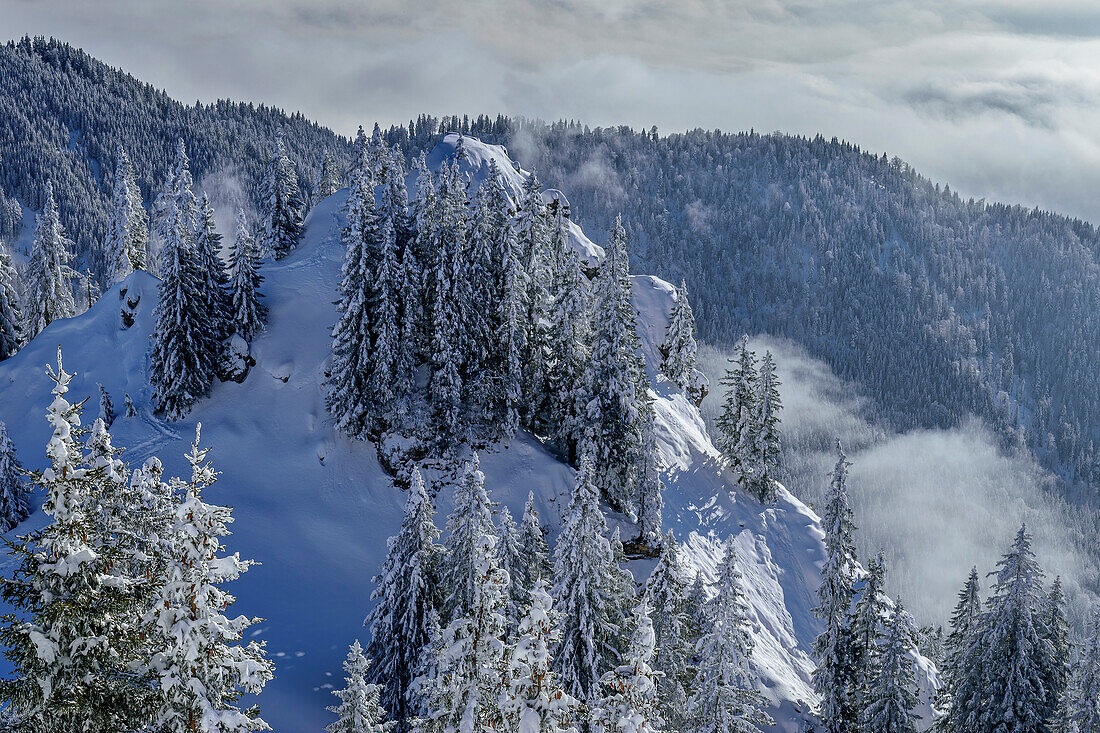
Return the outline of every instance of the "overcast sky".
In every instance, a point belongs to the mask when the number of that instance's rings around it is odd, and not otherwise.
[[[225,97],[265,102],[299,111],[348,135],[361,123],[405,121],[419,113],[510,113],[550,119],[573,118],[595,125],[628,124],[670,131],[696,127],[815,134],[845,138],[871,150],[901,156],[925,174],[966,194],[1039,206],[1100,221],[1100,4],[1092,0],[517,0],[466,0],[450,3],[415,0],[95,0],[0,0],[0,36],[54,35],[189,102]]]

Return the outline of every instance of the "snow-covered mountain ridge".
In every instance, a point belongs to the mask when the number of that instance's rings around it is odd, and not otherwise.
[[[203,443],[215,446],[211,457],[223,476],[208,493],[209,500],[234,506],[236,521],[228,549],[263,563],[232,586],[239,612],[267,617],[258,629],[277,665],[276,677],[259,700],[266,720],[278,731],[316,730],[332,719],[326,711],[348,642],[367,635],[361,624],[370,604],[371,578],[385,555],[387,539],[400,524],[404,496],[379,465],[373,444],[345,439],[327,416],[323,384],[343,248],[338,235],[344,191],[314,207],[301,245],[287,259],[264,266],[266,303],[271,310],[267,332],[252,343],[256,365],[243,383],[223,382],[180,423],[166,423],[153,416],[146,362],[158,281],[141,271],[106,293],[92,309],[77,318],[55,322],[15,357],[0,364],[0,419],[6,421],[24,464],[41,468],[49,432],[44,416],[51,384],[43,370],[61,344],[75,395],[94,395],[100,382],[120,405],[124,391],[132,397],[138,416],[117,418],[111,432],[131,465],[159,455],[170,473],[182,473],[196,421],[203,424]],[[820,627],[812,612],[824,553],[817,515],[782,488],[776,505],[764,506],[738,490],[722,467],[697,408],[678,388],[661,378],[656,367],[675,288],[656,277],[634,277],[633,290],[642,345],[655,398],[658,442],[667,466],[664,522],[684,543],[687,562],[712,578],[724,538],[735,535],[756,643],[755,660],[779,730],[797,731],[812,702],[810,646]],[[572,470],[549,454],[534,437],[522,433],[512,442],[481,454],[481,464],[494,499],[520,515],[529,490],[553,532],[572,483]],[[494,161],[515,197],[524,178],[502,149],[465,137],[462,170],[476,187]],[[603,252],[571,222],[571,242],[586,259],[599,259]],[[459,137],[449,134],[428,158],[434,169],[453,156]],[[926,700],[934,672],[922,659],[922,700]],[[446,490],[438,498],[440,522],[451,506]],[[643,582],[651,565],[638,561],[630,569]],[[44,516],[37,512],[19,531],[41,523]],[[133,325],[124,329],[123,310],[133,315]],[[925,725],[931,719],[922,704]]]

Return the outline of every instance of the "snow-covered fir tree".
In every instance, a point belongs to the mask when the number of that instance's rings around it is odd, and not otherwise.
[[[312,206],[335,193],[340,187],[340,178],[341,174],[340,165],[335,155],[331,151],[325,154],[318,176],[313,188]]]
[[[191,237],[198,225],[198,202],[193,191],[193,181],[190,169],[190,164],[183,138],[177,140],[175,159],[162,191],[158,196],[154,206],[156,227],[156,232],[162,243],[177,235],[175,230],[180,219]]]
[[[517,250],[523,275],[523,291],[521,300],[526,310],[521,319],[523,329],[522,350],[523,404],[520,416],[528,427],[538,428],[542,407],[533,397],[545,394],[546,362],[548,355],[546,325],[550,308],[549,289],[551,274],[548,252],[550,236],[550,226],[542,196],[541,185],[533,172],[525,181],[514,223]]]
[[[100,396],[99,405],[99,419],[103,421],[105,426],[109,428],[116,418],[116,415],[112,399],[109,392],[104,388],[102,384],[98,384]]]
[[[508,632],[511,633],[517,629],[523,610],[529,601],[528,590],[518,585],[516,581],[524,573],[522,550],[518,528],[508,508],[502,507],[499,514],[498,524],[499,530],[498,555],[502,567],[509,573],[509,584],[506,595],[505,614]]]
[[[236,555],[221,555],[223,538],[229,534],[228,526],[233,520],[230,508],[205,503],[202,492],[215,482],[217,475],[206,459],[209,449],[199,449],[200,425],[187,458],[192,470],[191,480],[176,487],[183,497],[176,507],[167,540],[172,550],[158,601],[146,619],[155,650],[150,665],[159,679],[161,699],[154,721],[166,733],[233,733],[270,729],[254,708],[242,709],[235,704],[243,693],[257,694],[273,676],[274,667],[265,657],[262,642],[241,643],[244,633],[259,620],[241,615],[230,619],[222,613],[236,599],[221,586],[236,579],[254,563]]]
[[[544,530],[541,525],[538,512],[535,505],[533,492],[529,492],[518,531],[519,535],[520,557],[511,580],[513,587],[518,590],[530,594],[540,579],[548,584],[552,584],[554,567],[550,560],[549,549]]]
[[[1048,654],[1051,647],[1044,639],[1041,623],[1042,573],[1031,549],[1031,538],[1021,526],[1011,549],[1002,559],[995,574],[996,582],[984,612],[960,657],[954,695],[944,724],[950,733],[1020,733],[1043,730],[1049,721],[1043,675],[1050,665]]]
[[[375,662],[366,679],[381,686],[381,702],[395,723],[396,733],[406,733],[410,728],[410,721],[418,715],[408,691],[418,671],[422,651],[431,641],[432,625],[440,594],[438,578],[442,549],[437,543],[439,532],[434,523],[434,508],[419,470],[414,467],[401,528],[389,543],[389,552],[375,580],[377,586],[371,596],[375,604],[366,622],[372,633],[366,654]]]
[[[49,523],[19,540],[11,549],[18,562],[13,578],[4,583],[1,593],[13,611],[0,629],[13,677],[0,683],[0,691],[16,730],[109,732],[134,729],[148,720],[149,689],[143,676],[129,665],[140,658],[138,630],[132,622],[134,579],[126,575],[100,533],[95,518],[95,506],[104,472],[90,465],[80,440],[82,435],[79,404],[73,405],[65,398],[73,375],[64,371],[59,348],[57,369],[46,370],[54,384],[47,419],[53,431],[46,449],[49,465],[44,471],[31,473],[31,482],[45,490],[43,509]]]
[[[31,511],[29,489],[23,478],[23,470],[16,453],[14,445],[8,434],[6,424],[0,421],[0,532],[7,532],[28,517]]]
[[[607,524],[599,504],[592,454],[585,444],[568,508],[563,516],[562,529],[554,550],[554,589],[555,607],[562,613],[560,646],[555,656],[555,669],[560,673],[564,689],[582,701],[589,702],[596,699],[599,679],[612,663],[620,611],[613,552],[607,536]]]
[[[154,310],[155,326],[150,364],[150,381],[153,388],[155,412],[169,419],[178,419],[186,414],[194,403],[209,392],[216,370],[219,351],[220,328],[210,322],[210,299],[204,285],[204,274],[195,243],[193,221],[187,209],[187,202],[193,198],[186,184],[167,200],[165,218],[161,226],[163,248],[161,254],[159,300]],[[188,185],[190,179],[184,154],[181,180]]]
[[[259,300],[263,297],[258,289],[264,278],[259,272],[260,262],[254,241],[248,229],[244,209],[239,209],[237,216],[235,238],[230,251],[229,286],[228,330],[239,335],[247,341],[251,341],[258,333],[263,330],[268,308]]]
[[[982,612],[982,602],[977,567],[973,567],[963,588],[958,595],[958,601],[950,618],[950,631],[945,642],[945,662],[943,672],[945,686],[947,694],[953,694],[956,685],[960,678],[962,656],[970,640],[976,632]]]
[[[23,327],[23,318],[19,301],[19,276],[13,264],[11,255],[4,243],[0,240],[0,361],[10,358],[18,351],[22,343]]]
[[[888,622],[876,665],[878,670],[872,679],[866,694],[866,703],[860,717],[861,728],[868,733],[917,733],[916,716],[913,711],[917,704],[916,685],[912,654],[916,646],[914,626],[911,618],[898,601],[895,606]]]
[[[1060,577],[1056,577],[1049,592],[1042,600],[1038,620],[1047,649],[1040,656],[1044,660],[1042,673],[1045,696],[1045,717],[1049,722],[1064,717],[1064,694],[1070,681],[1073,646],[1070,637],[1070,626],[1066,613],[1066,601]]]
[[[398,202],[404,200],[403,230],[399,230],[399,255],[400,265],[396,288],[399,300],[399,317],[394,387],[397,397],[395,419],[397,427],[413,432],[418,428],[415,411],[416,371],[424,344],[424,276],[422,256],[418,248],[418,238],[408,206],[408,196],[405,186],[403,168],[396,165],[392,168],[391,179],[387,184],[387,191]]]
[[[24,328],[25,339],[30,340],[56,319],[76,316],[76,307],[71,282],[76,274],[69,265],[73,258],[72,241],[68,238],[60,221],[59,209],[54,196],[52,181],[47,181],[43,211],[38,217],[32,248],[25,273]]]
[[[229,323],[230,315],[229,292],[229,278],[220,254],[222,237],[217,231],[214,210],[205,192],[200,199],[198,206],[198,217],[195,242],[201,276],[201,285],[207,304],[207,320],[211,328],[215,329],[220,339],[230,335]]]
[[[263,255],[272,257],[276,260],[281,259],[296,247],[301,237],[303,224],[304,204],[300,193],[297,172],[287,153],[282,135],[276,137],[272,156],[263,183],[261,217],[262,225],[261,244]]]
[[[718,447],[729,466],[740,474],[739,481],[743,486],[746,482],[746,475],[752,468],[750,455],[754,440],[754,423],[757,410],[755,402],[758,389],[758,377],[754,352],[749,350],[747,336],[743,336],[737,345],[734,356],[730,361],[731,365],[721,383],[727,389],[721,413],[717,420],[718,436]]]
[[[365,174],[361,173],[355,177],[347,202],[346,223],[342,231],[345,253],[338,290],[337,308],[339,317],[332,334],[332,364],[329,374],[328,408],[339,428],[352,437],[362,436],[370,423],[370,396],[368,379],[370,372],[371,356],[370,311],[373,270],[370,248],[378,238],[378,223],[373,190]]]
[[[1088,633],[1077,669],[1074,690],[1075,694],[1069,705],[1070,717],[1080,733],[1100,733],[1100,609],[1094,609],[1088,628]]]
[[[497,294],[496,330],[492,341],[491,364],[497,380],[490,410],[494,424],[498,426],[498,439],[509,440],[518,432],[524,381],[524,370],[522,364],[525,340],[524,318],[527,312],[525,300],[525,275],[521,261],[516,232],[510,217],[510,202],[500,176],[495,174],[490,180],[490,208],[494,216],[501,216],[495,240],[497,251],[495,257],[499,271]]]
[[[500,696],[504,684],[505,650],[503,639],[506,623],[503,614],[508,579],[507,574],[499,565],[495,534],[488,533],[474,537],[469,562],[462,565],[473,573],[461,583],[473,592],[465,606],[457,606],[452,620],[443,632],[438,654],[437,675],[431,683],[432,719],[429,729],[435,733],[477,733],[501,728],[503,724]]]
[[[654,613],[653,624],[656,642],[656,650],[653,667],[663,675],[658,680],[658,696],[664,720],[672,728],[678,730],[686,723],[687,695],[686,688],[692,684],[692,659],[694,655],[694,642],[688,610],[688,588],[680,558],[680,546],[670,530],[664,537],[658,561],[645,585],[644,596]]]
[[[867,572],[849,623],[851,638],[852,660],[854,675],[850,693],[855,709],[861,711],[866,707],[868,691],[879,673],[879,661],[878,649],[883,621],[887,611],[885,592],[886,563],[884,555],[880,554],[868,562]]]
[[[358,639],[351,646],[343,665],[346,687],[332,692],[341,700],[340,704],[326,709],[338,716],[338,720],[324,728],[329,733],[383,733],[387,728],[383,722],[385,711],[380,702],[380,686],[367,683],[370,661],[364,655]]]
[[[470,460],[464,462],[462,475],[455,488],[452,511],[445,526],[448,534],[445,544],[446,551],[441,573],[441,584],[448,594],[444,607],[448,618],[468,615],[479,590],[474,583],[478,575],[476,565],[482,558],[483,549],[479,537],[490,536],[494,538],[493,558],[495,562],[499,561],[495,539],[499,536],[492,517],[492,506],[485,484],[485,477],[480,468],[476,451]]]
[[[647,603],[644,599],[634,610],[632,623],[633,631],[627,650],[618,666],[604,675],[600,682],[608,691],[594,706],[591,715],[593,733],[659,733],[665,729],[659,710],[657,687],[658,674],[651,665],[655,650],[655,637]]]
[[[645,544],[655,546],[660,540],[663,526],[664,488],[662,473],[665,467],[657,446],[653,413],[651,409],[644,417],[644,440],[641,470],[637,480],[637,506],[639,538]]]
[[[757,393],[754,400],[755,414],[752,421],[752,441],[748,448],[748,459],[750,467],[748,486],[761,502],[772,503],[777,500],[777,487],[775,477],[781,458],[781,444],[778,413],[782,406],[778,389],[780,383],[776,374],[776,364],[769,350],[763,358],[759,369]]]
[[[495,259],[500,217],[490,207],[490,184],[486,183],[479,188],[473,203],[473,212],[461,278],[464,285],[460,293],[462,299],[461,310],[463,352],[461,356],[464,372],[463,381],[464,401],[473,419],[481,426],[487,426],[493,418],[489,411],[496,376],[490,361],[491,346],[496,326],[498,269]]]
[[[616,218],[611,231],[607,254],[596,281],[593,309],[593,345],[586,380],[591,391],[591,400],[587,407],[587,417],[594,450],[594,460],[602,467],[597,478],[599,488],[613,506],[628,513],[633,511],[637,497],[637,481],[644,462],[645,426],[648,413],[652,408],[640,352],[626,250],[626,234],[620,218]]]
[[[400,339],[399,308],[401,275],[398,257],[397,227],[399,223],[385,205],[380,212],[379,223],[380,251],[372,289],[371,318],[372,343],[368,391],[373,407],[375,422],[373,430],[379,431],[395,423],[397,393],[396,387]]]
[[[124,148],[120,145],[117,150],[112,195],[112,208],[109,226],[104,246],[108,278],[111,283],[119,282],[136,269],[144,269],[147,265],[148,220],[133,166]]]
[[[700,636],[710,623],[707,617],[707,604],[709,600],[706,581],[702,572],[697,571],[688,592],[689,619],[691,623],[691,633],[696,637]]]
[[[822,582],[818,591],[819,604],[814,613],[823,621],[824,629],[814,642],[814,652],[817,662],[812,679],[814,688],[821,698],[819,716],[827,733],[847,733],[853,730],[857,715],[851,693],[855,676],[852,633],[849,620],[855,576],[856,554],[854,543],[855,524],[846,486],[849,463],[837,439],[837,461],[826,497],[822,515],[822,527],[825,533],[826,560],[822,570]]]
[[[124,392],[124,413],[125,417],[132,418],[136,416],[136,408],[128,392]]]
[[[552,668],[552,652],[559,640],[559,614],[553,610],[552,601],[544,581],[540,579],[530,593],[530,601],[518,626],[516,642],[508,652],[508,667],[506,675],[506,687],[501,696],[500,704],[506,730],[516,733],[576,733],[570,722],[576,717],[579,702],[564,692]]]
[[[676,301],[670,314],[665,339],[660,348],[663,358],[660,370],[675,384],[686,391],[692,389],[697,357],[697,346],[695,338],[695,321],[688,297],[686,282],[682,280],[676,292]]]
[[[754,646],[746,613],[746,604],[733,538],[728,538],[725,544],[723,558],[718,567],[713,598],[705,604],[705,622],[696,650],[698,665],[687,710],[687,723],[683,730],[692,733],[749,733],[774,723],[763,710],[766,700],[756,691],[751,659]]]

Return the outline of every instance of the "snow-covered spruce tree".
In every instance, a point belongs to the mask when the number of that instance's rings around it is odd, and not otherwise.
[[[254,708],[241,709],[235,704],[243,693],[258,694],[273,675],[273,665],[265,657],[262,642],[240,643],[245,632],[260,619],[238,616],[230,619],[222,613],[236,599],[220,587],[249,569],[253,561],[241,560],[238,554],[220,556],[223,538],[229,534],[228,524],[233,521],[230,508],[208,504],[203,499],[203,491],[215,482],[217,475],[206,459],[209,449],[199,449],[201,424],[187,458],[192,470],[190,482],[177,481],[176,491],[184,496],[175,509],[167,540],[171,549],[160,598],[146,619],[155,651],[149,664],[159,679],[161,697],[156,715],[152,718],[164,733],[232,733],[270,729]]]
[[[14,355],[19,349],[22,343],[23,327],[23,320],[18,297],[18,274],[13,264],[11,255],[4,243],[0,240],[0,362]]]
[[[359,125],[352,147],[352,160],[347,179],[347,188],[352,188],[360,174],[366,173],[369,182],[373,180],[373,171],[369,162],[370,158],[370,140],[367,136],[362,125]]]
[[[104,388],[102,384],[98,384],[100,396],[99,407],[99,419],[103,421],[105,426],[109,428],[116,418],[116,415],[112,399],[109,392]]]
[[[198,399],[209,392],[216,370],[219,351],[219,329],[209,322],[209,299],[203,285],[203,274],[185,204],[187,197],[181,193],[168,200],[166,218],[162,226],[161,279],[159,286],[159,300],[154,310],[155,326],[150,364],[150,381],[153,388],[155,411],[170,420],[184,416]]]
[[[371,411],[368,379],[371,361],[370,309],[374,269],[370,249],[378,239],[378,224],[373,191],[365,174],[359,173],[354,180],[347,203],[346,224],[342,232],[345,254],[338,291],[337,309],[340,317],[332,332],[332,364],[329,374],[328,408],[339,428],[352,437],[362,437],[370,424]]]
[[[498,521],[499,531],[498,554],[501,565],[509,574],[509,583],[506,594],[505,615],[507,624],[506,629],[509,638],[513,638],[523,611],[529,601],[527,590],[518,585],[516,581],[524,573],[522,550],[518,528],[508,508],[502,506]]]
[[[718,447],[730,468],[739,473],[739,484],[746,485],[752,467],[751,452],[755,442],[756,396],[758,392],[758,377],[754,352],[749,350],[747,336],[743,336],[737,345],[734,358],[730,360],[732,368],[728,369],[721,383],[727,389],[721,415],[717,418],[718,438]]]
[[[429,393],[433,431],[444,451],[451,450],[468,437],[463,406],[463,358],[465,336],[462,308],[464,284],[461,279],[464,271],[463,263],[466,247],[468,210],[465,183],[454,168],[447,167],[441,176],[442,188],[437,199],[440,210],[432,278],[430,343],[431,351],[431,370]]]
[[[358,639],[351,646],[344,664],[346,688],[332,691],[341,701],[339,705],[326,708],[338,716],[338,720],[324,728],[329,733],[382,733],[389,728],[383,723],[385,711],[380,702],[380,686],[367,683],[370,662],[364,655]]]
[[[652,408],[639,347],[626,250],[626,237],[621,218],[617,217],[612,227],[607,253],[596,282],[593,310],[593,343],[586,380],[592,395],[587,408],[587,418],[595,452],[594,459],[601,467],[597,485],[612,506],[629,514],[633,511],[637,495],[637,479],[644,465],[645,426],[648,413]]]
[[[228,330],[239,335],[247,341],[251,341],[258,333],[263,330],[268,308],[259,300],[263,297],[258,289],[264,278],[259,272],[261,262],[258,258],[254,241],[247,227],[246,215],[243,209],[238,210],[235,239],[230,251]]]
[[[1075,683],[1075,695],[1070,704],[1070,718],[1077,726],[1080,733],[1100,733],[1100,609],[1094,609],[1089,625],[1085,646],[1078,665]]]
[[[547,593],[544,581],[540,579],[530,593],[530,601],[523,618],[519,622],[517,640],[508,655],[507,686],[501,696],[500,705],[507,730],[517,733],[570,733],[576,730],[570,725],[579,705],[578,700],[564,693],[552,668],[551,651],[559,641],[559,614],[553,610],[551,596]]]
[[[396,414],[397,426],[409,432],[415,432],[417,428],[417,417],[414,413],[416,385],[416,370],[424,345],[424,279],[423,264],[418,248],[418,239],[408,207],[408,196],[405,186],[403,169],[395,165],[392,169],[393,180],[387,184],[387,191],[398,203],[404,198],[405,206],[402,228],[398,232],[400,266],[397,281],[397,291],[399,299],[398,347],[396,356],[394,389],[397,395]]]
[[[979,579],[976,567],[973,567],[963,588],[958,595],[958,602],[952,614],[950,621],[951,630],[945,642],[945,663],[942,671],[947,694],[953,695],[956,684],[961,678],[961,668],[962,655],[976,631],[982,612],[982,600],[980,594]]]
[[[494,538],[494,562],[500,561],[495,541],[498,534],[492,518],[492,507],[485,484],[485,477],[479,466],[477,452],[463,464],[463,474],[455,488],[452,511],[448,518],[446,525],[448,536],[445,542],[446,551],[441,573],[441,585],[449,594],[444,605],[445,617],[452,618],[469,614],[478,591],[474,582],[478,575],[476,565],[481,559],[482,548],[478,541],[481,536],[490,536]]]
[[[371,329],[373,338],[368,386],[368,391],[373,406],[374,422],[372,430],[381,431],[396,424],[397,399],[396,382],[400,341],[399,304],[400,266],[397,255],[397,233],[394,216],[385,214],[379,219],[380,254],[373,285],[373,297],[370,310],[372,319]]]
[[[1042,572],[1031,550],[1031,538],[1021,526],[1011,549],[998,564],[995,585],[985,611],[960,658],[955,693],[945,722],[951,733],[1020,733],[1043,730],[1046,723],[1047,702],[1044,687],[1044,671],[1049,668],[1047,654],[1050,647],[1043,638],[1041,624]]]
[[[97,496],[106,472],[89,464],[81,444],[80,412],[83,403],[73,405],[65,399],[73,375],[64,371],[59,350],[57,369],[46,370],[54,384],[47,418],[53,432],[46,449],[50,465],[43,472],[30,474],[33,483],[45,491],[44,513],[49,519],[48,524],[22,538],[11,548],[18,561],[13,578],[5,580],[1,593],[13,612],[4,618],[0,633],[14,676],[0,683],[0,692],[16,731],[75,731],[105,733],[136,729],[148,720],[149,689],[145,679],[128,665],[140,659],[138,628],[132,623],[134,606],[133,582],[98,530],[95,514]]]
[[[867,707],[869,689],[878,675],[880,662],[878,652],[882,626],[888,610],[884,594],[885,586],[886,560],[881,552],[877,557],[868,562],[867,572],[850,620],[852,659],[854,674],[851,692],[852,703],[857,711],[863,711]]]
[[[341,173],[339,162],[331,151],[325,154],[318,176],[313,188],[312,204],[314,206],[322,200],[334,194],[340,187],[340,177]]]
[[[859,718],[863,730],[872,733],[917,733],[916,716],[913,711],[917,704],[916,681],[911,654],[916,646],[914,627],[912,620],[899,601],[895,606],[887,625],[882,645],[878,653],[878,669],[866,693],[866,703]]]
[[[590,294],[576,254],[566,239],[564,219],[560,207],[557,214],[556,233],[553,238],[555,264],[550,289],[553,306],[550,310],[546,334],[549,356],[546,365],[547,421],[550,437],[570,463],[576,463],[578,445],[584,437],[587,421],[587,406],[592,398],[587,381]]]
[[[525,338],[524,318],[527,312],[525,300],[525,277],[515,230],[510,218],[510,203],[500,175],[491,178],[490,205],[493,214],[501,216],[495,240],[497,251],[495,258],[499,268],[498,305],[491,363],[497,380],[494,393],[493,418],[498,428],[497,437],[502,440],[510,440],[518,432],[524,381],[523,359]]]
[[[769,350],[762,359],[758,380],[758,391],[755,397],[755,416],[753,420],[753,440],[748,452],[751,465],[749,487],[762,503],[774,503],[777,498],[777,487],[775,477],[781,457],[781,439],[779,427],[780,421],[778,413],[782,406],[778,389],[780,383],[776,375],[776,364]]]
[[[694,655],[694,641],[688,611],[688,589],[680,559],[680,547],[670,530],[664,538],[659,559],[645,586],[644,596],[654,613],[653,623],[656,642],[654,666],[662,675],[658,680],[658,696],[664,720],[672,729],[679,730],[686,724],[687,688],[692,682],[691,660]]]
[[[539,580],[545,581],[548,585],[553,582],[554,567],[550,560],[548,544],[535,507],[533,492],[529,492],[519,528],[520,559],[511,578],[513,587],[529,594],[534,588]]]
[[[822,526],[825,533],[826,560],[822,570],[822,582],[818,592],[819,604],[814,613],[824,622],[824,629],[814,642],[814,654],[818,663],[812,678],[814,689],[821,698],[819,716],[826,733],[847,733],[853,730],[857,715],[851,693],[855,677],[852,634],[849,615],[852,602],[856,559],[854,540],[855,527],[846,484],[849,464],[838,439],[836,446],[838,458],[823,507]]]
[[[537,177],[533,172],[525,181],[514,224],[519,261],[524,275],[522,301],[527,310],[521,318],[524,335],[522,340],[523,390],[524,399],[521,410],[521,417],[527,427],[538,429],[542,407],[534,399],[543,392],[546,375],[546,361],[548,357],[547,335],[545,327],[550,311],[549,289],[551,273],[548,255],[550,226]]]
[[[112,208],[110,221],[104,246],[108,278],[110,283],[119,282],[136,269],[144,269],[146,265],[146,254],[148,239],[148,220],[133,166],[124,148],[120,145],[117,150],[112,195]]]
[[[1066,615],[1065,598],[1060,577],[1056,577],[1049,592],[1042,600],[1038,621],[1047,647],[1040,656],[1044,661],[1042,670],[1044,690],[1046,696],[1045,719],[1053,722],[1063,715],[1064,694],[1070,681],[1072,652],[1069,622]]]
[[[0,532],[7,532],[24,520],[30,513],[30,499],[28,487],[23,479],[23,470],[16,454],[15,447],[8,434],[5,422],[0,422]]]
[[[638,517],[639,540],[650,546],[655,546],[660,540],[663,527],[664,487],[662,476],[664,465],[656,443],[653,410],[648,410],[644,418],[644,428],[643,463],[638,479],[637,513]]]
[[[418,711],[413,708],[409,690],[420,665],[421,653],[431,640],[432,624],[439,598],[438,575],[442,549],[437,543],[439,532],[434,523],[434,509],[419,470],[414,467],[405,508],[405,514],[399,533],[390,540],[388,555],[375,579],[376,587],[372,595],[375,605],[366,621],[372,633],[366,654],[375,662],[366,679],[381,686],[381,703],[388,711],[398,733],[407,733]]]
[[[128,392],[124,392],[124,413],[126,418],[132,418],[136,416],[136,410],[133,402]]]
[[[189,160],[183,138],[178,138],[175,161],[166,181],[163,190],[157,198],[154,208],[156,215],[156,231],[162,242],[176,235],[175,229],[181,218],[190,236],[193,236],[198,223],[198,203],[193,191],[193,181],[189,167]]]
[[[717,579],[714,585],[715,596],[706,604],[705,623],[696,650],[699,663],[695,676],[692,696],[688,704],[687,724],[682,730],[692,733],[749,733],[774,723],[764,711],[765,701],[755,689],[751,665],[751,657],[754,645],[748,626],[741,574],[737,567],[737,558],[734,543],[731,537],[725,544],[723,559],[717,569]]]
[[[503,639],[505,620],[503,615],[504,597],[508,582],[507,574],[499,565],[496,548],[497,537],[490,533],[473,537],[471,576],[463,580],[463,585],[472,590],[468,606],[457,610],[451,622],[443,632],[436,677],[431,685],[432,719],[430,730],[436,733],[479,733],[502,728],[503,722],[500,701],[505,669],[505,649]]]
[[[621,663],[602,677],[601,682],[608,692],[595,704],[591,714],[593,733],[659,733],[664,730],[664,722],[660,715],[657,691],[657,679],[660,675],[651,666],[655,649],[655,638],[647,604],[645,600],[634,609],[632,626],[634,630],[626,652],[622,656]]]
[[[265,256],[270,256],[277,260],[281,259],[297,246],[302,234],[304,204],[300,193],[297,175],[294,165],[288,157],[282,137],[276,136],[272,157],[263,181],[261,218],[262,222],[261,247]]]
[[[54,196],[52,181],[47,181],[44,209],[38,217],[32,248],[25,273],[24,332],[27,340],[34,338],[47,326],[55,320],[75,316],[76,308],[71,283],[76,274],[69,265],[73,258],[73,243],[66,235],[61,223],[58,207]]]
[[[464,353],[462,354],[464,399],[468,411],[479,428],[479,438],[496,432],[488,429],[494,420],[491,414],[492,394],[496,377],[491,369],[490,358],[494,334],[496,330],[495,315],[499,308],[497,286],[498,279],[494,238],[499,235],[496,225],[498,218],[490,207],[489,184],[484,184],[477,191],[461,279],[464,285],[461,293]]]
[[[211,328],[216,329],[219,339],[227,337],[230,333],[229,277],[220,255],[222,236],[216,230],[215,213],[205,192],[198,203],[198,217],[196,235],[196,247],[201,275],[201,284],[207,304],[207,318]]]
[[[556,607],[562,613],[561,642],[555,656],[555,669],[560,673],[564,689],[584,703],[596,700],[598,680],[611,664],[618,631],[617,618],[620,612],[617,594],[614,561],[611,545],[607,538],[607,524],[599,504],[599,498],[595,483],[592,454],[585,443],[570,503],[563,518],[562,530],[554,550],[555,581],[553,593]]]
[[[686,391],[692,388],[697,356],[697,346],[695,338],[695,321],[688,297],[686,282],[682,280],[677,292],[676,300],[670,315],[664,342],[660,348],[663,358],[660,370],[675,384]]]
[[[690,629],[692,635],[696,637],[701,636],[703,632],[709,625],[709,620],[707,616],[707,605],[709,598],[706,589],[707,585],[702,572],[697,571],[687,594],[689,619],[691,624]]]

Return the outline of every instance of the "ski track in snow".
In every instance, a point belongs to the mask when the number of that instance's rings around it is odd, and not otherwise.
[[[185,420],[167,424],[151,415],[147,359],[157,279],[137,271],[81,316],[52,324],[16,356],[0,365],[0,411],[26,467],[42,468],[49,429],[44,418],[51,386],[43,371],[62,344],[66,368],[77,373],[70,394],[90,397],[83,418],[89,425],[98,413],[97,381],[108,389],[120,414],[111,429],[115,444],[126,449],[122,458],[135,467],[154,454],[164,462],[167,475],[186,475],[186,453],[198,421],[219,477],[206,499],[235,507],[227,550],[262,562],[228,587],[239,599],[230,611],[266,617],[249,635],[266,640],[277,675],[257,701],[272,728],[285,733],[319,729],[331,722],[332,686],[342,686],[341,663],[352,640],[368,641],[362,622],[369,608],[372,579],[401,520],[404,497],[377,463],[374,446],[336,434],[325,407],[324,378],[343,248],[338,233],[344,190],[312,209],[301,245],[283,261],[263,264],[264,292],[270,311],[268,330],[252,344],[257,364],[243,384],[219,383]],[[686,562],[712,579],[725,537],[735,535],[756,644],[754,658],[779,731],[798,731],[812,702],[810,646],[820,627],[812,614],[824,551],[817,516],[783,488],[775,506],[765,507],[735,488],[735,480],[722,469],[698,411],[687,397],[657,375],[658,352],[676,289],[656,277],[633,278],[640,337],[656,401],[658,441],[666,464],[665,524],[683,542]],[[523,433],[509,444],[483,453],[481,465],[493,498],[520,517],[529,490],[552,533],[557,528],[573,479],[573,471],[550,455],[533,437]],[[474,190],[495,159],[515,197],[526,174],[513,168],[505,150],[466,137],[467,161],[461,165]],[[932,722],[927,705],[935,674],[932,665],[920,657],[922,728]],[[119,287],[140,298],[133,327],[121,328]],[[604,253],[573,224],[572,243],[586,259],[598,259]],[[433,169],[452,156],[459,136],[451,134],[427,158]],[[639,561],[630,564],[638,584],[644,582],[654,563]],[[123,391],[132,396],[139,417],[122,416]],[[437,499],[440,528],[451,506],[446,490]],[[38,510],[16,532],[41,526],[45,518]],[[621,517],[610,516],[610,525],[630,530]],[[11,572],[11,558],[2,558],[0,569]]]

